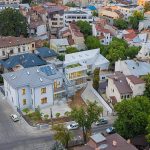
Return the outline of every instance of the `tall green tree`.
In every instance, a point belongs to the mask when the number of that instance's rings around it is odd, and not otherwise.
[[[66,147],[64,148],[68,148],[69,141],[71,141],[73,137],[72,133],[66,128],[65,128],[63,124],[57,124],[59,125],[54,125],[52,128],[53,131],[55,131],[54,138],[57,142],[58,141]]]
[[[66,48],[66,51],[64,51],[68,54],[78,52],[78,49],[75,47],[70,47]]]
[[[115,26],[119,29],[127,29],[128,28],[128,24],[127,21],[126,21],[123,19],[116,19],[114,22],[114,26]]]
[[[98,102],[88,102],[87,107],[88,108],[83,109],[85,108],[81,107],[77,108],[78,107],[73,108],[72,112],[71,110],[71,115],[72,119],[74,119],[79,125],[82,129],[84,141],[85,143],[87,140],[88,135],[91,131],[91,129],[92,123],[93,123],[99,120],[99,118],[103,111],[102,107],[98,106],[97,103]]]
[[[100,77],[99,76],[100,68],[96,68],[94,71],[93,82],[93,87],[97,92],[99,88]]]
[[[150,11],[150,2],[146,2],[144,6],[144,10],[145,12]]]
[[[87,36],[86,40],[85,41],[86,46],[88,50],[98,48],[100,48],[101,45],[100,42],[96,37],[92,36]]]
[[[80,20],[78,22],[77,20],[77,25],[80,29],[80,30],[84,35],[86,37],[90,35],[92,35],[92,27],[89,22]]]
[[[147,75],[143,77],[143,78],[145,82],[146,86],[145,84],[145,94],[144,92],[145,96],[146,96],[150,98],[150,74]]]
[[[12,8],[8,8],[6,9],[1,11],[0,14],[0,35],[3,36],[21,36],[19,35],[27,36],[27,23],[26,18],[18,11],[20,10],[10,9]]]
[[[134,11],[133,15],[129,17],[129,22],[132,28],[134,29],[138,29],[139,21],[144,19],[144,14],[142,12],[138,11]]]
[[[118,133],[122,136],[127,139],[130,138],[134,137],[141,134],[145,134],[146,132],[146,128],[148,121],[148,116],[150,112],[149,106],[150,108],[150,102],[148,98],[143,96],[137,96],[139,97],[132,98],[128,100],[123,100],[123,101],[116,104],[115,106],[115,110],[117,113],[118,117],[114,124],[115,127]]]
[[[135,46],[131,46],[127,48],[125,52],[126,57],[129,57],[131,59],[135,58],[135,57],[138,53],[140,49],[140,48]]]

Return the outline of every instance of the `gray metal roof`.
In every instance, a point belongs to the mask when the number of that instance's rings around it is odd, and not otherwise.
[[[57,70],[54,65],[50,64],[48,65],[41,66],[35,67],[22,69],[18,71],[14,72],[10,72],[8,73],[2,74],[3,78],[14,88],[17,88],[25,86],[29,86],[34,88],[35,87],[45,86],[46,85],[53,84],[54,80],[58,78],[62,78],[63,77],[62,73]]]
[[[105,141],[107,139],[100,133],[96,133],[98,134],[95,134],[89,137],[97,143],[99,143]]]
[[[132,75],[139,76],[145,75],[149,73],[150,73],[150,64],[146,62],[142,62],[133,60],[125,60],[125,64],[127,65],[129,69],[132,73]]]

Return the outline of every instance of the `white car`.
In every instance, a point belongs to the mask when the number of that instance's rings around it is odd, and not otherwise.
[[[114,127],[110,127],[106,129],[106,133],[108,134],[112,134],[116,132]]]
[[[10,116],[13,121],[15,122],[19,121],[19,117],[15,114],[11,114]]]
[[[69,130],[72,130],[80,128],[79,127],[78,123],[73,123],[67,126],[68,131]]]

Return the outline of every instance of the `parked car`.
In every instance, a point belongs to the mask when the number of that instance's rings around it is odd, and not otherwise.
[[[94,124],[99,125],[101,125],[108,124],[108,120],[106,118],[102,118]]]
[[[68,131],[69,130],[72,130],[80,128],[79,127],[78,123],[73,123],[67,126]]]
[[[114,127],[110,127],[106,129],[106,133],[108,134],[112,134],[116,132]]]
[[[11,114],[10,116],[13,121],[15,122],[19,121],[19,117],[15,114]]]

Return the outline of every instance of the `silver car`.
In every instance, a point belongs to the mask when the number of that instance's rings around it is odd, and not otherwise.
[[[15,122],[19,121],[19,117],[15,114],[11,114],[10,116],[13,121]]]

